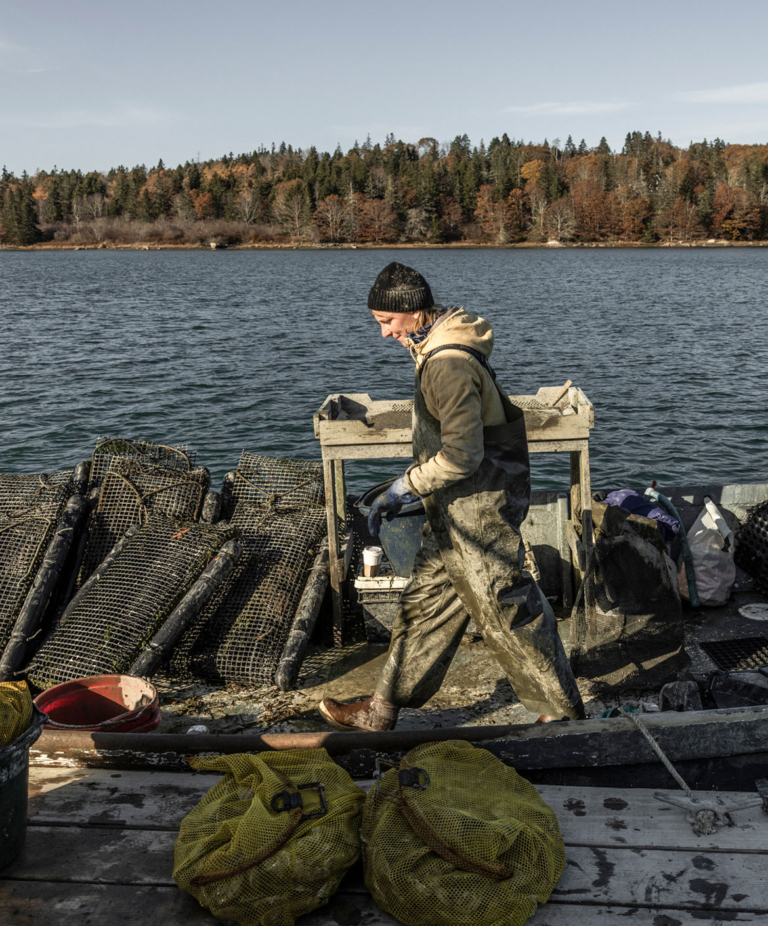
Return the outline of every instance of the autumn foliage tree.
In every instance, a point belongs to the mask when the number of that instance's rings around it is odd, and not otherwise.
[[[713,229],[717,235],[730,240],[748,240],[755,237],[761,227],[761,212],[759,204],[755,196],[746,190],[732,187],[722,183],[718,188],[714,198]]]
[[[159,160],[154,167],[121,165],[107,171],[40,171],[30,178],[0,173],[0,221],[5,241],[35,242],[41,235],[56,241],[182,240],[203,243],[208,235],[232,242],[368,242],[373,244],[481,240],[500,245],[529,241],[623,242],[690,241],[710,236],[737,242],[768,239],[768,145],[728,145],[719,139],[696,142],[684,149],[648,132],[628,132],[622,151],[613,151],[605,140],[590,148],[584,140],[536,144],[502,135],[475,146],[465,134],[443,144],[434,138],[402,141],[389,134],[383,145],[367,140],[346,150],[294,149],[288,144],[169,167]]]
[[[482,186],[477,194],[477,202],[474,214],[478,222],[487,236],[497,244],[506,244],[509,240],[511,217],[509,205],[506,201],[501,201],[495,198],[495,191],[492,185],[488,184]]]
[[[342,198],[336,194],[331,194],[318,203],[314,215],[314,221],[319,230],[322,239],[336,243],[340,242],[344,239],[346,212],[346,207]]]

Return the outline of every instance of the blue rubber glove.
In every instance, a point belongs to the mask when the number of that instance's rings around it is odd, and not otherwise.
[[[371,535],[377,537],[379,536],[383,514],[386,513],[387,520],[392,520],[400,509],[405,505],[419,500],[420,496],[413,494],[407,487],[404,476],[399,476],[388,489],[374,500],[368,518],[368,528]]]

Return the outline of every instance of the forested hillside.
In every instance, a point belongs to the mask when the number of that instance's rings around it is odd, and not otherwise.
[[[383,145],[367,142],[346,152],[320,153],[314,148],[298,151],[287,145],[168,168],[160,161],[156,167],[117,167],[106,172],[54,171],[16,177],[4,169],[0,178],[0,241],[6,245],[27,245],[44,242],[78,245],[147,243],[179,245],[313,243],[427,243],[466,242],[504,245],[525,242],[685,242],[712,238],[738,242],[768,239],[768,145],[727,145],[721,141],[694,143],[686,150],[648,133],[628,133],[621,152],[612,152],[604,138],[594,150],[569,140],[536,145],[503,137],[473,147],[466,134],[445,145],[427,137],[414,144],[388,137]]]

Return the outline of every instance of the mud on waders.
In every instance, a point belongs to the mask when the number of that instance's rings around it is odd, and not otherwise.
[[[484,457],[474,475],[434,492],[423,499],[428,521],[453,588],[480,631],[486,644],[502,667],[521,702],[531,712],[573,717],[583,716],[583,703],[557,631],[555,615],[535,581],[522,569],[524,550],[520,528],[528,512],[530,493],[529,455],[523,410],[513,405],[500,387],[490,365],[484,355],[463,345],[449,344],[427,353],[417,371],[415,381],[413,448],[415,464],[423,464],[442,448],[440,423],[429,411],[420,385],[427,364],[442,350],[462,350],[479,360],[490,375],[499,394],[507,421],[503,424],[484,428]]]

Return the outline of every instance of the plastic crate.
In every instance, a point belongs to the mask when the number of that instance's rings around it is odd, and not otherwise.
[[[366,637],[369,642],[389,642],[393,625],[397,616],[400,594],[409,581],[407,577],[397,576],[384,564],[385,570],[377,577],[366,577],[361,573],[354,581],[358,601],[362,607],[365,624]]]

